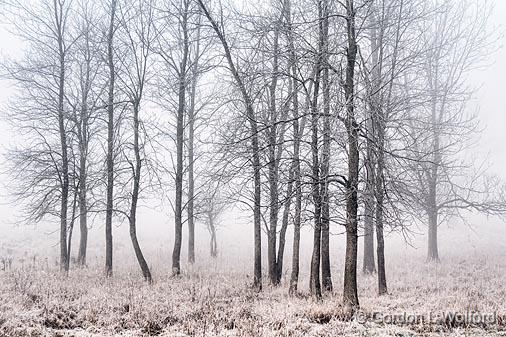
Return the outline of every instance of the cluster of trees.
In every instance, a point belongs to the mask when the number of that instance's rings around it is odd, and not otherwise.
[[[298,292],[300,227],[310,223],[314,232],[310,272],[310,293],[318,298],[332,289],[330,228],[343,226],[346,236],[343,302],[348,309],[358,308],[357,273],[359,238],[363,237],[363,272],[377,272],[379,294],[386,293],[384,230],[406,230],[409,222],[428,225],[428,260],[438,261],[437,226],[469,208],[490,214],[503,214],[506,210],[500,182],[466,158],[479,130],[476,117],[465,108],[473,92],[467,81],[470,71],[481,65],[493,45],[486,27],[490,6],[480,1],[440,0],[276,0],[238,3],[203,0],[5,0],[2,9],[27,45],[22,59],[6,63],[5,73],[20,89],[7,115],[23,140],[9,153],[15,178],[15,196],[25,207],[28,222],[52,216],[60,220],[61,269],[68,272],[74,223],[78,220],[80,233],[78,264],[86,265],[88,221],[105,221],[107,277],[113,274],[112,223],[115,218],[128,222],[132,244],[144,278],[151,282],[151,273],[137,238],[137,208],[143,198],[169,200],[174,212],[173,274],[179,274],[184,225],[188,228],[188,262],[195,262],[195,221],[205,222],[211,237],[211,256],[217,256],[216,223],[226,204],[234,203],[252,212],[254,241],[254,288],[262,289],[262,231],[267,239],[267,272],[270,285],[281,284],[287,228],[293,226],[290,293]]]

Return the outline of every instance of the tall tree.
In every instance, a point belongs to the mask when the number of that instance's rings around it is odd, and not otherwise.
[[[191,78],[190,99],[188,110],[188,204],[187,208],[188,222],[188,263],[195,263],[195,221],[194,210],[195,188],[194,166],[195,162],[194,146],[195,132],[196,108],[197,83],[200,71],[199,67],[201,30],[201,26],[199,21],[197,28],[197,34],[195,44],[195,56],[193,62]],[[211,224],[211,218],[209,218],[209,228],[214,228]],[[213,229],[212,233],[215,233]]]
[[[284,13],[286,25],[286,33],[288,42],[289,54],[289,73],[291,76],[292,89],[291,94],[291,105],[293,120],[292,124],[293,128],[293,155],[292,157],[293,179],[295,183],[294,223],[293,224],[294,228],[292,252],[292,264],[289,291],[291,295],[297,292],[299,273],[300,234],[302,203],[302,187],[301,174],[300,151],[300,147],[302,132],[299,122],[299,84],[297,80],[298,76],[298,65],[297,54],[295,48],[295,44],[294,29],[292,21],[292,15],[291,0],[284,0]]]
[[[152,50],[151,45],[153,38],[153,3],[149,0],[133,0],[120,7],[121,16],[120,22],[124,35],[123,42],[126,55],[123,70],[118,77],[122,84],[132,110],[132,126],[133,140],[131,147],[134,159],[130,159],[127,152],[126,156],[131,170],[131,188],[130,209],[127,215],[129,223],[129,233],[136,257],[145,280],[151,283],[152,279],[151,273],[137,238],[137,209],[142,186],[142,176],[144,145],[141,135],[142,129],[141,108],[146,86],[150,75],[148,69],[151,64],[151,56]]]
[[[318,101],[322,69],[323,69],[325,41],[325,26],[324,22],[326,21],[328,6],[326,0],[318,0],[318,46],[315,65],[315,74],[311,105],[311,143],[312,165],[312,198],[314,206],[314,223],[313,246],[313,251],[311,260],[310,287],[311,294],[320,299],[321,295],[320,270],[321,252],[321,207],[320,174],[319,145],[319,138],[318,134],[319,126],[319,120]]]
[[[220,27],[209,11],[207,7],[202,0],[197,0],[199,5],[220,41],[222,45],[228,65],[229,69],[240,92],[243,99],[246,110],[246,116],[250,124],[251,140],[251,160],[253,172],[254,192],[254,204],[253,208],[254,228],[254,277],[253,286],[258,290],[262,290],[261,248],[261,198],[260,153],[258,135],[258,127],[252,98],[246,87],[242,77],[238,70],[231,53],[229,45],[224,32],[224,27]]]
[[[346,18],[347,38],[346,61],[346,77],[344,86],[346,111],[345,123],[348,139],[348,173],[346,193],[346,249],[343,299],[346,309],[353,311],[358,308],[359,304],[358,298],[356,273],[357,265],[357,245],[358,241],[357,224],[358,196],[357,198],[359,169],[358,126],[355,116],[355,68],[357,52],[357,40],[355,22],[355,15],[354,0],[346,0]]]
[[[11,20],[10,16],[16,19],[13,23],[19,36],[28,42],[31,51],[24,61],[6,65],[9,77],[15,81],[22,91],[19,98],[21,106],[13,109],[18,115],[12,115],[12,121],[22,132],[28,142],[11,152],[14,164],[24,177],[15,195],[27,206],[27,218],[38,221],[48,214],[59,217],[60,270],[64,273],[68,272],[70,262],[67,241],[69,197],[71,183],[69,144],[68,113],[65,95],[71,59],[70,55],[74,37],[71,36],[70,19],[73,13],[69,1],[54,1],[46,0],[35,3],[28,3],[24,1],[11,0],[4,2],[6,19]]]
[[[424,44],[423,57],[420,61],[417,75],[420,80],[420,93],[427,99],[411,114],[410,133],[406,139],[409,143],[416,139],[414,149],[407,154],[412,159],[406,166],[410,168],[413,183],[410,201],[422,211],[427,220],[428,230],[427,261],[439,261],[438,236],[438,226],[443,222],[467,209],[474,209],[487,214],[496,214],[501,212],[501,202],[497,198],[497,188],[491,188],[489,179],[475,168],[472,162],[458,158],[464,151],[471,148],[478,126],[476,116],[466,113],[466,104],[474,90],[466,82],[469,72],[482,64],[491,47],[492,37],[488,32],[487,25],[490,10],[479,1],[460,1],[447,0],[430,3],[431,16],[420,23],[421,38]]]
[[[185,0],[181,9],[180,27],[182,32],[182,58],[179,66],[178,91],[177,126],[176,127],[176,169],[175,182],[176,186],[175,205],[175,234],[174,247],[172,255],[172,272],[175,276],[180,274],[180,257],[182,241],[183,209],[183,157],[184,135],[184,121],[186,105],[186,93],[188,80],[187,75],[189,52],[190,45],[188,28],[188,23],[190,4],[190,0]]]
[[[107,277],[111,277],[113,272],[113,241],[112,228],[113,206],[114,174],[114,135],[115,127],[114,106],[115,84],[115,78],[116,74],[114,56],[114,36],[116,29],[116,16],[117,0],[111,0],[109,11],[109,25],[107,37],[107,62],[109,70],[109,80],[107,110],[107,146],[106,163],[107,181],[106,204],[105,234],[106,242],[105,273]]]
[[[321,264],[322,286],[325,291],[332,291],[331,267],[330,262],[330,196],[329,192],[330,158],[331,153],[330,149],[331,143],[331,123],[330,100],[330,85],[331,87],[329,72],[329,16],[331,15],[328,2],[324,2],[323,6],[325,6],[322,22],[321,32],[323,41],[322,70],[323,114],[323,145],[321,157],[321,184],[320,188],[321,198],[321,225],[322,229],[321,238]]]

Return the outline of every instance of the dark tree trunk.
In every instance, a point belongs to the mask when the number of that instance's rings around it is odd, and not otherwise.
[[[314,88],[313,104],[311,118],[312,140],[311,144],[312,160],[312,196],[314,207],[314,222],[313,245],[313,249],[311,261],[310,278],[310,293],[320,299],[321,295],[320,275],[321,233],[321,198],[319,184],[319,171],[318,148],[318,125],[317,98],[319,85],[318,74],[317,76]]]
[[[59,5],[55,2],[54,12],[56,20],[59,63],[58,86],[58,104],[57,108],[58,124],[58,128],[60,137],[61,155],[61,174],[60,178],[61,194],[60,221],[60,270],[67,274],[69,267],[69,253],[67,249],[67,217],[68,207],[69,185],[69,169],[68,150],[67,137],[65,125],[65,120],[64,103],[65,95],[64,91],[65,87],[65,79],[66,53],[64,43],[64,28],[65,22],[63,5]]]
[[[330,256],[330,215],[329,192],[330,156],[331,135],[330,104],[330,83],[329,78],[328,55],[328,3],[326,0],[323,5],[324,18],[322,22],[323,55],[322,56],[323,61],[322,78],[323,102],[323,144],[321,168],[321,224],[322,228],[321,245],[321,266],[322,286],[325,291],[332,292],[332,286]]]
[[[323,68],[325,49],[325,21],[327,6],[326,0],[318,0],[319,30],[319,34],[318,53],[315,68],[315,74],[313,94],[311,105],[311,129],[312,177],[312,196],[314,207],[314,223],[313,250],[311,262],[310,281],[310,292],[314,297],[321,298],[320,270],[322,231],[321,224],[322,198],[320,186],[319,135],[318,137],[319,122],[318,101],[321,73]]]
[[[107,189],[106,212],[106,222],[105,226],[106,244],[106,252],[105,273],[107,277],[111,277],[113,272],[113,245],[112,226],[113,204],[114,170],[114,101],[115,71],[113,45],[113,41],[115,28],[114,26],[117,1],[115,0],[111,0],[110,17],[110,22],[108,34],[108,39],[107,43],[108,47],[109,86],[108,93],[108,115],[107,130],[108,134],[107,139]]]
[[[357,229],[357,220],[358,200],[357,196],[359,168],[358,127],[355,117],[354,106],[354,79],[357,48],[355,26],[355,11],[353,5],[353,0],[346,0],[347,18],[347,37],[348,43],[346,56],[347,58],[345,88],[346,116],[345,121],[348,138],[348,176],[346,196],[346,250],[344,280],[343,300],[346,310],[353,313],[359,306],[357,287],[357,244],[358,240]]]
[[[276,154],[277,136],[277,119],[276,98],[278,63],[278,44],[279,32],[277,27],[279,23],[276,23],[273,52],[273,72],[269,88],[270,96],[269,108],[270,116],[270,124],[268,137],[269,145],[268,159],[269,157],[268,167],[270,202],[269,208],[270,212],[269,220],[268,243],[268,266],[270,283],[273,285],[278,285],[276,248],[277,238],[277,227],[279,211],[278,188],[278,176],[279,171],[278,158]]]
[[[279,243],[277,256],[276,267],[276,285],[280,284],[282,276],[283,268],[284,249],[286,242],[286,233],[288,226],[292,197],[293,189],[293,177],[294,175],[293,164],[289,174],[289,179],[287,189],[287,197],[284,205],[284,209],[282,219],[282,224],[279,236]]]
[[[83,145],[80,151],[80,163],[79,186],[79,216],[80,238],[78,254],[77,263],[81,266],[85,266],[86,264],[87,239],[88,235],[87,218],[87,180],[86,165],[87,161],[86,157],[87,149],[85,149]],[[83,140],[83,144],[84,143],[88,141]],[[85,130],[84,133],[88,133]]]
[[[186,92],[187,78],[186,74],[189,52],[189,40],[187,22],[188,24],[188,10],[189,2],[185,0],[185,8],[183,9],[181,27],[183,35],[183,48],[182,52],[183,57],[179,69],[179,84],[178,95],[179,99],[178,104],[176,134],[176,168],[175,183],[176,187],[175,214],[175,231],[174,246],[172,256],[172,275],[180,275],[180,259],[182,240],[182,217],[183,207],[182,200],[183,178],[183,157],[184,135],[184,119],[186,100]]]
[[[86,262],[87,240],[88,236],[87,217],[87,168],[88,146],[88,93],[90,89],[90,56],[88,51],[86,62],[86,73],[83,88],[83,92],[80,115],[78,126],[79,152],[79,173],[78,192],[80,239],[77,262],[78,266],[85,266]],[[90,36],[86,36],[87,40]]]
[[[192,112],[191,112],[189,118],[190,119],[188,127],[189,127],[188,142],[188,158],[189,162],[188,171],[188,214],[188,263],[195,263],[195,236],[194,213],[194,147],[194,117]],[[190,111],[193,111],[191,108]]]
[[[139,114],[140,104],[139,100],[133,101],[133,121],[134,141],[133,146],[135,158],[135,167],[133,171],[133,186],[131,200],[131,205],[129,219],[129,231],[135,254],[142,272],[144,279],[151,284],[152,278],[151,273],[138,242],[136,230],[136,214],[138,201],[140,190],[140,186],[142,162],[140,154],[141,150],[139,142]]]
[[[72,247],[73,229],[74,229],[75,217],[77,205],[77,188],[73,191],[75,191],[72,205],[72,210],[71,219],[69,225],[68,233],[67,248],[67,255],[68,253],[67,264],[66,269],[69,270],[70,268],[71,251]]]

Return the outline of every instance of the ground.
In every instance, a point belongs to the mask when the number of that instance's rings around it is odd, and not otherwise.
[[[0,272],[0,336],[271,336],[452,336],[506,336],[506,260],[498,256],[447,257],[439,263],[425,263],[422,258],[397,258],[388,262],[389,295],[376,296],[376,275],[359,275],[359,292],[361,311],[351,319],[346,318],[341,309],[342,272],[336,266],[333,277],[335,292],[318,301],[307,295],[307,275],[301,275],[300,296],[288,296],[286,274],[283,285],[275,288],[267,286],[259,294],[250,289],[251,279],[244,270],[234,270],[225,262],[208,262],[189,268],[179,278],[168,277],[169,267],[151,268],[156,271],[153,285],[144,284],[135,266],[118,270],[112,279],[104,279],[101,268],[72,269],[68,277],[61,276],[54,267],[36,268],[24,266]],[[466,315],[466,319],[448,316],[456,312]]]

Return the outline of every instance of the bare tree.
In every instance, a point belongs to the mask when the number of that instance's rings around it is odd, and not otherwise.
[[[72,119],[75,125],[74,130],[77,140],[77,148],[79,155],[76,182],[76,188],[78,195],[80,240],[77,261],[78,265],[85,266],[86,262],[88,235],[88,224],[89,210],[93,205],[93,201],[90,202],[90,193],[97,184],[93,182],[92,161],[92,143],[98,131],[96,124],[106,85],[106,81],[101,74],[104,64],[102,60],[101,45],[94,37],[99,34],[95,21],[98,20],[96,13],[97,8],[86,0],[82,0],[78,5],[77,28],[78,38],[76,42],[75,63],[73,74],[74,89],[69,89],[66,95],[68,103],[73,109]]]
[[[25,181],[16,193],[19,198],[28,198],[26,202],[28,218],[38,221],[48,214],[58,216],[60,221],[60,270],[66,274],[69,269],[69,256],[67,240],[70,181],[69,163],[68,114],[65,98],[65,92],[70,64],[69,57],[74,38],[70,34],[70,24],[69,19],[72,14],[69,1],[44,1],[34,4],[13,0],[5,2],[6,15],[12,15],[17,19],[13,22],[19,36],[27,41],[33,53],[29,54],[23,62],[7,65],[9,77],[15,81],[23,90],[18,102],[25,105],[15,110],[19,115],[12,115],[12,121],[33,143],[27,147],[17,149],[11,152],[14,163],[25,176]],[[53,208],[59,202],[59,210]],[[54,141],[58,138],[58,147]]]
[[[147,282],[153,282],[150,270],[140,247],[137,236],[137,211],[139,199],[142,188],[142,171],[144,160],[143,156],[144,150],[144,142],[141,137],[142,131],[144,130],[141,115],[142,102],[150,75],[148,68],[151,64],[151,46],[154,34],[153,21],[153,3],[149,0],[133,0],[120,7],[120,23],[124,34],[123,45],[126,56],[122,61],[123,66],[117,79],[122,83],[122,87],[125,92],[132,110],[132,127],[133,139],[132,144],[123,151],[131,171],[131,178],[127,180],[132,182],[131,191],[130,209],[127,215],[129,223],[129,230],[133,248],[144,278]],[[129,159],[128,149],[133,152],[134,160]]]
[[[467,86],[466,78],[470,71],[481,64],[487,54],[482,51],[489,49],[490,38],[487,33],[487,21],[490,10],[482,4],[474,1],[464,2],[448,0],[432,4],[433,15],[428,20],[421,22],[420,27],[425,48],[423,58],[419,64],[419,85],[423,88],[421,92],[427,99],[412,115],[412,121],[410,125],[411,135],[407,138],[411,142],[416,138],[414,150],[408,154],[412,160],[407,167],[411,167],[411,175],[416,184],[412,188],[412,202],[424,212],[428,220],[428,242],[427,261],[438,261],[439,257],[437,232],[439,225],[450,217],[458,215],[460,211],[473,208],[489,214],[501,213],[500,201],[497,194],[489,188],[486,177],[472,166],[472,162],[460,160],[459,156],[469,149],[478,130],[476,117],[465,112],[466,104],[474,90]]]
[[[346,16],[347,38],[346,61],[345,97],[346,111],[345,124],[348,137],[348,171],[346,195],[346,249],[343,300],[346,308],[352,310],[358,308],[359,304],[357,290],[357,245],[358,241],[357,228],[357,220],[358,200],[357,196],[359,169],[358,127],[355,116],[354,104],[355,86],[355,68],[357,52],[357,39],[355,23],[355,9],[353,0],[346,0]]]
[[[113,272],[113,246],[112,223],[114,202],[113,198],[114,182],[114,139],[115,127],[114,106],[115,84],[115,78],[116,74],[114,56],[114,36],[116,29],[116,20],[117,0],[111,0],[109,11],[109,25],[107,37],[107,62],[109,70],[108,103],[107,101],[107,146],[106,165],[107,181],[106,204],[105,234],[106,242],[105,273],[107,277],[111,277]]]
[[[201,9],[221,42],[227,61],[229,69],[242,96],[246,110],[246,115],[250,123],[251,141],[251,159],[253,172],[254,190],[254,205],[253,209],[254,217],[254,241],[255,245],[254,264],[254,282],[253,286],[258,290],[262,289],[261,252],[261,194],[260,163],[258,135],[258,128],[252,99],[246,88],[246,87],[233,59],[227,39],[226,39],[223,25],[221,28],[211,14],[202,0],[197,0]]]
[[[293,113],[293,159],[293,179],[295,183],[295,198],[294,231],[292,251],[292,263],[289,292],[293,294],[297,292],[299,273],[300,230],[301,222],[302,198],[301,166],[300,159],[300,147],[302,132],[299,122],[299,103],[298,99],[299,93],[299,84],[296,79],[298,78],[298,63],[294,40],[294,28],[292,22],[292,13],[291,0],[284,0],[284,9],[286,25],[286,33],[288,42],[289,54],[289,72],[291,76],[292,89],[291,94],[291,106]]]

